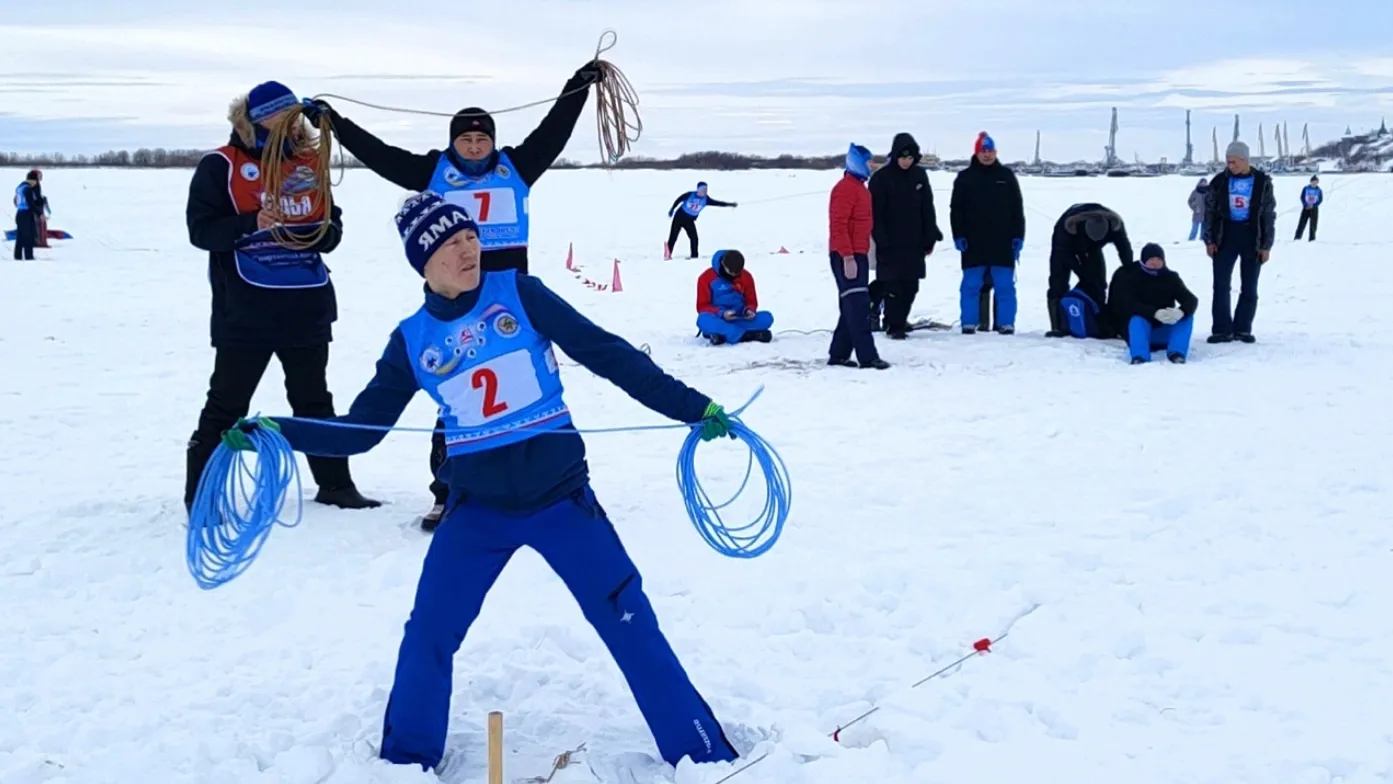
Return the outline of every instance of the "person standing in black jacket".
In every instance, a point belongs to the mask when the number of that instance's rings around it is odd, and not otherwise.
[[[369,169],[398,186],[415,192],[434,191],[451,203],[461,206],[479,226],[482,250],[481,269],[486,272],[511,269],[527,274],[530,225],[528,198],[531,188],[559,157],[570,140],[593,85],[601,79],[600,67],[593,61],[580,68],[569,79],[543,120],[519,145],[497,148],[495,119],[485,111],[475,107],[463,109],[450,119],[448,148],[419,154],[388,145],[333,109],[323,100],[306,101],[306,116],[314,123],[320,114],[328,114],[339,142]],[[448,496],[448,485],[437,476],[445,457],[444,423],[437,419],[430,457],[432,508],[420,519],[423,530],[431,531],[439,524]]]
[[[670,260],[672,249],[681,231],[688,235],[690,249],[690,258],[694,259],[698,257],[698,247],[699,243],[696,225],[696,220],[705,207],[738,207],[737,202],[726,202],[709,197],[707,182],[698,182],[696,190],[683,193],[672,203],[668,214],[672,219],[669,236],[664,245],[664,260]]]
[[[1108,292],[1107,307],[1112,323],[1117,325],[1128,343],[1132,365],[1149,362],[1152,351],[1164,348],[1171,363],[1183,364],[1187,358],[1193,327],[1193,317],[1198,307],[1198,299],[1186,286],[1178,273],[1166,266],[1164,250],[1156,243],[1149,243],[1142,248],[1139,260],[1133,264],[1124,264],[1114,274]]]
[[[926,259],[943,236],[937,225],[932,190],[925,170],[919,166],[921,155],[920,147],[910,133],[899,133],[893,139],[889,162],[870,177],[869,188],[872,204],[872,236],[876,250],[876,281],[871,285],[872,319],[880,310],[880,302],[884,304],[884,329],[889,339],[904,340],[909,330],[908,318],[922,279],[926,278]]]
[[[1047,301],[1051,325],[1047,337],[1111,338],[1118,334],[1117,326],[1112,323],[1104,309],[1107,297],[1107,264],[1102,252],[1105,245],[1114,244],[1123,267],[1134,262],[1134,255],[1123,221],[1116,212],[1096,202],[1072,205],[1060,217],[1053,228]],[[1078,284],[1070,290],[1070,276],[1077,276]]]
[[[1255,343],[1252,328],[1258,301],[1258,283],[1261,266],[1268,262],[1275,239],[1275,199],[1271,176],[1250,166],[1248,145],[1236,140],[1226,150],[1227,170],[1213,177],[1207,196],[1203,234],[1207,252],[1213,261],[1214,284],[1210,344],[1225,343],[1237,339],[1245,343]],[[1239,265],[1241,289],[1236,308],[1230,309],[1232,277],[1235,265]]]
[[[264,204],[262,151],[270,129],[287,123],[286,109],[297,104],[293,92],[277,82],[266,82],[232,104],[229,117],[234,129],[227,144],[201,158],[190,184],[185,216],[191,244],[208,252],[208,276],[212,292],[211,339],[216,358],[206,402],[187,448],[185,506],[190,508],[205,467],[225,431],[248,413],[252,397],[273,355],[282,363],[288,400],[295,417],[332,418],[335,414],[326,378],[332,324],[337,318],[336,295],[321,255],[335,250],[342,236],[341,208],[319,202],[313,135],[303,123],[287,130],[280,204]],[[319,489],[316,502],[351,509],[373,508],[381,502],[363,497],[352,482],[347,459],[315,457],[307,461]],[[298,250],[280,246],[275,235],[283,233],[294,239],[309,239],[305,231],[329,221],[327,233],[310,249]]]
[[[998,161],[994,140],[983,131],[975,143],[974,156],[968,168],[958,174],[954,183],[950,206],[950,218],[955,247],[960,251],[963,274],[960,290],[961,326],[963,334],[974,334],[983,320],[981,312],[981,291],[986,280],[990,278],[997,302],[996,333],[1013,334],[1017,308],[1015,270],[1023,244],[1025,229],[1023,199],[1018,181],[1013,172]]]

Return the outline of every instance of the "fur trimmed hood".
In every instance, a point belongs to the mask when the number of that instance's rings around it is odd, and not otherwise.
[[[1123,230],[1124,224],[1120,216],[1108,208],[1098,206],[1077,212],[1064,220],[1064,228],[1069,234],[1077,235],[1084,224],[1091,218],[1102,218],[1108,222],[1110,232],[1115,232]]]

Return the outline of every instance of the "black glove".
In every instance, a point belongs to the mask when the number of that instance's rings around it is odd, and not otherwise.
[[[328,116],[332,114],[332,109],[327,102],[321,99],[304,98],[302,102],[302,109],[304,117],[312,124],[318,124],[321,117]]]
[[[589,86],[599,82],[602,77],[602,71],[597,59],[583,66],[575,72],[575,78],[580,79],[585,86]]]

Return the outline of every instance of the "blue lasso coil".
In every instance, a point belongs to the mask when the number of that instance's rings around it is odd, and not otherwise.
[[[187,564],[199,587],[213,589],[239,576],[254,561],[274,525],[298,526],[303,514],[302,488],[294,452],[283,436],[272,428],[252,428],[248,434],[255,451],[254,463],[247,453],[219,444],[205,469],[192,506],[186,548]],[[763,393],[762,385],[744,405],[729,413],[730,436],[748,446],[749,458],[744,479],[730,499],[720,504],[713,503],[696,475],[696,451],[701,442],[702,423],[578,429],[581,434],[648,431],[682,428],[690,429],[677,457],[676,479],[689,519],[708,546],[724,556],[749,559],[764,554],[778,541],[789,514],[792,498],[791,482],[785,463],[773,447],[740,420],[739,415]],[[765,478],[766,496],[764,507],[757,519],[745,525],[728,527],[719,513],[744,493],[757,465]],[[432,433],[435,429],[365,425],[284,417],[285,421],[301,421],[326,426],[387,431]],[[298,512],[293,523],[280,520],[293,482]]]
[[[295,455],[286,439],[273,428],[254,428],[247,434],[255,453],[236,450],[219,443],[202,474],[190,512],[186,544],[186,563],[199,588],[210,590],[235,579],[252,564],[275,524],[293,528],[300,523],[303,513],[302,489]],[[296,516],[292,523],[281,519],[292,482],[295,486]]]

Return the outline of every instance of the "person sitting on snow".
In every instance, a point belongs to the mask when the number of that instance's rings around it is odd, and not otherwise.
[[[1132,365],[1149,362],[1152,351],[1164,348],[1171,363],[1183,364],[1187,358],[1193,327],[1193,316],[1198,306],[1198,299],[1186,286],[1178,273],[1166,266],[1163,247],[1151,242],[1142,248],[1140,262],[1122,265],[1115,273],[1109,287],[1108,309],[1112,320],[1123,332],[1128,342]]]
[[[746,270],[743,254],[737,250],[720,250],[713,255],[711,269],[704,271],[697,281],[697,326],[702,336],[715,345],[750,341],[771,342],[773,317],[768,311],[759,311],[755,282],[751,274]]]

